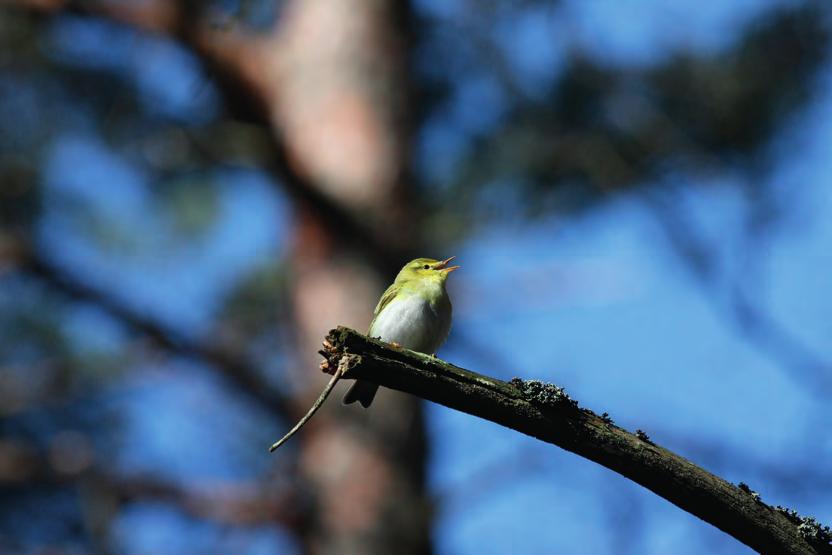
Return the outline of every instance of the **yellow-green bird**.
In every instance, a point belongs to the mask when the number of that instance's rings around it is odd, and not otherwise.
[[[400,271],[393,282],[383,294],[374,311],[374,317],[368,332],[369,336],[416,351],[428,354],[434,354],[447,337],[450,330],[452,315],[452,306],[445,286],[448,275],[460,266],[447,266],[455,257],[440,261],[428,258],[418,258],[407,263]],[[365,409],[371,405],[379,386],[368,382],[357,380],[342,398],[345,405],[358,401]]]

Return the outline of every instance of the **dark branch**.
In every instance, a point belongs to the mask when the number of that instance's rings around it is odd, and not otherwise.
[[[641,196],[663,230],[670,244],[702,290],[705,296],[719,315],[724,315],[740,336],[761,353],[770,357],[777,363],[776,367],[796,384],[808,391],[811,395],[825,399],[832,393],[831,363],[779,323],[748,295],[746,288],[747,274],[733,277],[729,289],[730,298],[726,304],[720,296],[716,260],[712,255],[717,249],[706,241],[690,222],[686,222],[682,212],[674,208],[677,204],[671,196],[646,189]]]
[[[107,469],[103,461],[81,459],[73,461],[71,456],[57,460],[49,456],[38,446],[18,440],[0,440],[0,494],[5,495],[27,492],[34,488],[83,487],[86,495],[105,496],[107,506],[117,506],[136,501],[154,500],[173,504],[193,516],[227,525],[281,524],[294,527],[300,517],[293,489],[252,481],[206,481],[184,484],[152,474],[121,474]],[[75,446],[66,447],[83,452]]]
[[[760,501],[759,496],[748,489],[736,486],[702,469],[680,456],[654,444],[643,432],[634,434],[612,424],[610,420],[578,406],[560,387],[535,381],[526,381],[516,378],[507,383],[460,368],[423,354],[393,348],[347,328],[340,327],[331,331],[324,344],[327,351],[327,368],[343,368],[343,379],[365,379],[497,423],[575,453],[621,474],[762,553],[832,553],[832,546],[822,529],[821,540],[814,540],[787,514]]]
[[[222,346],[194,340],[163,327],[159,323],[135,310],[116,298],[100,290],[91,287],[47,259],[35,249],[31,248],[23,241],[15,241],[14,248],[8,246],[12,241],[8,241],[0,254],[7,253],[10,259],[6,261],[15,264],[19,270],[41,280],[72,299],[92,303],[125,324],[134,331],[144,335],[160,347],[172,353],[197,359],[205,363],[234,385],[244,394],[272,414],[287,419],[291,413],[287,400],[261,376],[255,365],[242,354]]]

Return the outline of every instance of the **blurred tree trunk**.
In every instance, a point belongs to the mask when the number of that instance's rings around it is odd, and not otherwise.
[[[276,153],[288,193],[296,199],[292,293],[298,354],[296,379],[304,386],[296,410],[304,412],[322,386],[325,376],[318,371],[320,342],[328,330],[339,324],[366,329],[378,297],[415,245],[419,221],[406,180],[409,133],[407,54],[407,8],[401,3],[385,0],[296,0],[284,3],[276,29],[257,38],[204,25],[204,5],[196,2],[93,3],[77,7],[60,1],[45,4],[31,0],[20,0],[20,4],[48,14],[72,7],[149,31],[173,36],[191,47],[218,81],[231,112],[270,123],[280,152]],[[381,391],[370,411],[329,403],[295,441],[300,448],[298,483],[311,498],[307,521],[298,530],[305,550],[311,553],[430,553],[431,512],[424,485],[427,450],[421,401],[391,391]]]
[[[408,142],[405,19],[396,2],[355,0],[297,0],[285,4],[271,71],[276,83],[271,114],[294,170],[396,252],[407,252],[414,241],[414,214],[408,214],[408,192],[405,182]],[[380,393],[371,411],[330,403],[301,435],[299,469],[312,489],[312,521],[302,530],[305,549],[313,553],[429,553],[430,512],[425,491],[426,445],[422,404],[411,397],[387,391]],[[368,262],[368,252],[354,252],[314,207],[300,207],[296,214],[293,254],[294,276],[292,290],[298,351],[297,368],[309,402],[318,394],[325,376],[318,371],[320,341],[336,323],[366,328],[378,297],[396,268],[384,272]]]

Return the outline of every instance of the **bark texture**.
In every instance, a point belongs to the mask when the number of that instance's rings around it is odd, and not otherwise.
[[[329,332],[324,344],[327,368],[345,367],[344,378],[368,380],[499,424],[568,450],[621,474],[762,553],[814,554],[832,552],[828,532],[808,518],[802,518],[792,512],[767,505],[744,484],[735,485],[706,471],[680,456],[653,443],[644,432],[631,433],[613,424],[609,418],[582,408],[559,387],[538,381],[515,378],[508,383],[460,368],[430,356],[402,349],[396,349],[344,327]]]
[[[300,0],[286,3],[268,71],[275,86],[269,89],[270,119],[286,150],[286,164],[330,203],[396,252],[403,252],[413,245],[413,224],[419,217],[412,213],[405,176],[408,135],[406,94],[407,86],[403,18],[397,3],[378,0]],[[299,469],[312,489],[314,506],[302,538],[309,553],[430,553],[430,513],[425,490],[426,442],[421,401],[387,391],[368,412],[340,406],[320,413],[301,437]],[[352,230],[340,228],[314,204],[297,207],[295,221],[292,292],[298,354],[298,377],[305,385],[302,406],[306,407],[322,386],[313,352],[331,322],[347,322],[364,329],[369,323],[373,306],[403,260],[397,256],[396,267],[384,269],[373,263],[365,245],[345,244]]]

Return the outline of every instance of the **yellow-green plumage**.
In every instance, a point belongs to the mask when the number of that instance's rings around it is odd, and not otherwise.
[[[413,350],[432,355],[446,339],[451,325],[452,308],[445,286],[448,275],[459,267],[447,265],[454,257],[442,261],[426,258],[418,258],[405,265],[382,296],[374,311],[374,317],[367,335]],[[343,402],[347,404],[358,401],[366,408],[371,404],[379,385],[357,380],[345,395]]]

